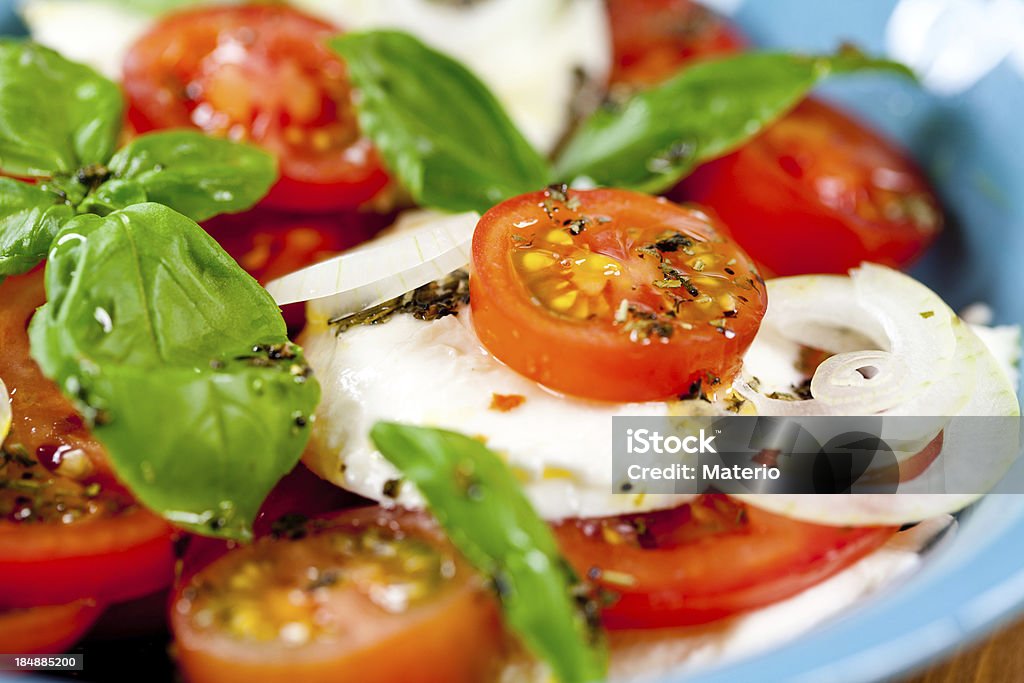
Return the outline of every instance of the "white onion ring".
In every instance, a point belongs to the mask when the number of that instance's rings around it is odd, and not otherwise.
[[[268,284],[267,289],[279,305],[312,300],[317,313],[330,318],[356,313],[375,305],[402,295],[416,288],[445,276],[469,263],[472,237],[480,215],[471,212],[455,215],[424,211],[404,212],[393,227],[377,238],[339,256],[287,275]]]
[[[794,343],[810,344],[837,354],[820,365],[811,382],[811,400],[789,401],[769,398],[751,387],[758,368],[747,366],[734,387],[763,415],[851,415],[936,416],[931,420],[908,422],[886,421],[882,438],[907,444],[905,452],[894,453],[898,459],[910,458],[940,430],[944,430],[944,453],[957,452],[959,457],[940,459],[943,467],[930,467],[923,476],[902,485],[898,494],[810,495],[736,495],[739,499],[776,513],[812,522],[839,525],[891,525],[913,522],[965,507],[994,485],[1016,455],[1016,421],[997,422],[993,427],[1005,433],[985,434],[961,422],[950,424],[949,416],[1018,416],[1021,412],[1010,377],[979,337],[948,308],[937,295],[904,274],[879,266],[866,264],[850,273],[852,277],[816,276],[779,279],[768,282],[770,304],[762,326],[769,338],[783,337]],[[878,348],[850,350],[851,326]],[[942,493],[944,480],[957,481],[959,490],[979,493]],[[921,433],[902,433],[909,428]]]
[[[955,415],[967,403],[972,385],[961,380],[970,374],[973,356],[965,353],[958,357],[954,325],[960,321],[937,295],[906,275],[881,266],[865,264],[847,276],[812,276],[775,279],[768,282],[769,306],[761,328],[796,343],[812,346],[836,354],[821,364],[811,381],[812,400],[790,401],[768,398],[752,387],[751,380],[758,368],[747,365],[736,391],[752,402],[760,415]],[[854,350],[849,347],[855,335],[871,341],[872,348]]]

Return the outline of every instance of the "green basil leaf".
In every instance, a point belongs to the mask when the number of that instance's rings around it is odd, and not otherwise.
[[[23,176],[51,176],[60,173],[73,173],[83,166],[105,163],[113,152],[122,124],[122,94],[117,86],[88,67],[67,60],[54,51],[30,42],[5,38],[0,40],[0,169],[9,174]]]
[[[104,216],[80,215],[68,223],[58,236],[49,256],[46,275],[47,301],[30,323],[31,352],[42,368],[77,403],[108,450],[117,475],[142,502],[178,524],[206,534],[245,539],[262,500],[276,482],[295,465],[308,437],[310,417],[319,399],[319,385],[311,378],[300,350],[288,343],[284,322],[272,298],[193,221],[159,204],[140,204]]]
[[[29,271],[45,258],[52,242],[64,223],[74,217],[74,209],[61,195],[43,186],[32,185],[9,178],[0,178],[0,281],[7,276],[19,274]]]
[[[104,216],[114,211],[138,204],[146,203],[148,199],[144,189],[137,181],[114,179],[103,183],[84,198],[77,208],[78,213],[92,213],[97,215]]]
[[[133,181],[141,187],[150,201],[164,204],[197,221],[202,221],[222,213],[233,213],[249,209],[264,197],[277,178],[276,160],[272,155],[254,146],[210,137],[195,131],[176,130],[143,135],[115,154],[108,167],[116,179]]]
[[[637,94],[618,107],[599,109],[580,125],[556,163],[556,175],[567,182],[584,176],[601,185],[657,192],[670,187],[699,164],[731,152],[795,106],[814,85],[830,75],[877,69],[910,76],[906,67],[890,61],[870,58],[853,50],[845,50],[833,56],[802,56],[778,53],[749,53],[695,65],[663,84]]]
[[[504,199],[547,186],[550,174],[546,162],[527,142],[490,91],[469,70],[455,60],[428,47],[408,34],[388,30],[349,34],[332,39],[329,45],[344,58],[357,93],[356,102],[359,124],[383,156],[388,165],[419,204],[456,212],[471,210],[483,212]]]
[[[533,654],[547,662],[561,683],[594,683],[605,680],[607,672],[607,653],[599,630],[587,614],[596,607],[582,598],[580,582],[560,553],[550,528],[535,512],[513,475],[498,456],[477,440],[447,431],[380,422],[371,430],[371,438],[380,452],[414,483],[456,547],[481,571],[492,578],[498,590],[506,621]]]

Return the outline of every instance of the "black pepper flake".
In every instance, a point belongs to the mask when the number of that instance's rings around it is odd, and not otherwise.
[[[403,482],[401,479],[390,479],[384,483],[382,490],[383,495],[393,500],[398,498]]]
[[[549,185],[546,189],[546,194],[552,199],[564,203],[568,201],[568,184],[563,183]]]
[[[304,514],[293,513],[283,515],[272,523],[270,532],[272,537],[276,539],[298,540],[305,537],[308,532],[307,527],[309,520]]]
[[[679,400],[694,400],[701,397],[702,393],[703,380],[699,378],[692,382],[687,392],[679,396]]]
[[[661,239],[655,242],[654,246],[658,251],[663,253],[668,252],[675,252],[681,249],[685,249],[693,247],[693,242],[690,238],[678,233],[672,235]]]

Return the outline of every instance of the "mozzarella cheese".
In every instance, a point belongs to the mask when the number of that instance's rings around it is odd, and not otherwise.
[[[430,45],[460,60],[480,77],[496,95],[525,136],[541,151],[550,152],[563,136],[573,117],[573,109],[578,93],[603,87],[610,69],[611,45],[604,4],[599,0],[489,0],[485,2],[458,3],[433,0],[299,0],[294,4],[334,22],[347,31],[383,28],[406,30]],[[69,58],[91,65],[109,77],[119,80],[124,56],[132,44],[155,20],[150,16],[111,0],[27,0],[22,13],[34,39],[59,51]]]
[[[612,417],[623,415],[668,415],[670,403],[607,404],[557,395],[501,364],[482,347],[472,328],[468,308],[457,315],[426,322],[402,313],[381,324],[353,328],[339,335],[318,321],[311,322],[301,341],[324,391],[305,458],[306,464],[324,478],[371,499],[418,508],[424,503],[412,485],[401,485],[396,498],[388,483],[402,478],[374,447],[368,436],[372,424],[382,419],[445,428],[480,437],[500,454],[523,480],[524,490],[544,519],[615,514],[675,506],[691,498],[683,495],[645,495],[639,490],[630,495],[612,494]],[[499,396],[521,403],[507,412],[491,406]]]

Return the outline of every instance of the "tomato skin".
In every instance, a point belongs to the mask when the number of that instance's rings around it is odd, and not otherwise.
[[[319,215],[304,215],[258,207],[245,213],[219,216],[202,225],[240,265],[262,284],[336,255],[369,239],[393,222],[392,215],[345,211]],[[282,309],[290,331],[297,333],[303,327],[305,320],[305,303],[288,305]]]
[[[747,40],[731,22],[713,11],[691,0],[607,0],[613,51],[613,67],[610,80],[613,86],[621,85],[639,87],[655,85],[675,75],[684,67],[704,59],[734,54],[746,48]]]
[[[73,469],[74,478],[64,475],[67,458],[50,473],[37,463],[17,471],[49,486],[53,481],[71,493],[91,482],[101,487],[95,499],[101,506],[109,503],[120,510],[109,515],[89,516],[65,523],[56,519],[18,521],[0,517],[0,608],[59,605],[90,597],[105,602],[135,598],[169,586],[173,578],[174,556],[171,526],[133,503],[110,473],[104,449],[91,435],[77,412],[52,381],[46,379],[30,356],[26,326],[32,313],[45,299],[41,269],[30,274],[11,278],[0,284],[0,349],[0,373],[12,397],[12,430],[5,443],[10,449],[20,445],[29,459],[67,449],[84,453]],[[1,461],[0,477],[8,477],[15,465]]]
[[[4,576],[4,585],[0,589],[0,607],[24,607],[59,604],[85,598],[96,598],[108,602],[127,600],[154,592],[172,584],[175,560],[171,526],[140,507],[114,517],[67,524],[22,524],[0,521],[0,576]]]
[[[471,577],[430,601],[399,614],[382,614],[380,609],[362,599],[341,596],[353,621],[345,624],[341,633],[301,645],[285,646],[281,642],[244,641],[212,626],[204,631],[192,624],[193,609],[203,584],[227,582],[252,554],[269,550],[275,568],[288,563],[288,554],[298,541],[266,539],[222,557],[182,586],[172,604],[171,617],[180,667],[190,683],[329,683],[390,683],[398,680],[419,683],[466,683],[492,680],[504,646],[495,600]],[[432,522],[420,514],[368,508],[350,511],[327,520],[311,534],[334,533],[358,533],[360,529],[396,529],[407,538],[428,539],[444,548],[448,545]]]
[[[329,215],[306,215],[260,208],[243,213],[218,216],[202,225],[240,265],[262,284],[336,255],[369,239],[392,222],[393,216],[352,212],[335,212]]]
[[[250,140],[278,156],[281,178],[264,201],[264,205],[298,211],[317,212],[356,207],[376,196],[390,181],[373,146],[359,133],[343,63],[327,48],[326,40],[339,32],[337,28],[286,6],[256,4],[193,9],[170,14],[133,45],[124,62],[124,86],[129,105],[128,119],[138,132],[167,128],[196,127],[214,135]]]
[[[826,579],[882,545],[896,530],[892,528],[839,528],[801,522],[774,515],[717,495],[706,495],[681,508],[630,517],[565,522],[554,528],[563,553],[581,575],[593,577],[613,598],[602,614],[604,625],[611,630],[665,628],[708,623],[782,600]],[[621,529],[642,528],[646,539],[640,542],[622,538]],[[600,578],[611,571],[631,578],[627,583]]]
[[[657,400],[692,393],[695,383],[703,383],[711,394],[715,385],[727,386],[756,332],[767,305],[763,282],[746,255],[718,231],[709,215],[645,195],[622,190],[567,191],[568,202],[548,216],[551,190],[512,198],[487,211],[476,228],[472,250],[473,271],[470,283],[473,323],[482,344],[500,360],[522,374],[557,391],[597,400],[618,401]],[[628,327],[611,318],[624,299],[652,301],[650,310],[668,325],[689,325],[687,315],[705,315],[692,301],[681,304],[679,316],[662,309],[664,292],[657,283],[664,276],[652,256],[640,254],[652,234],[690,235],[702,247],[710,248],[719,268],[728,261],[730,274],[715,280],[738,308],[728,313],[719,308],[709,308],[725,326],[717,327],[702,318],[687,328],[675,327],[665,336],[652,334],[644,339],[632,339]],[[578,216],[596,216],[569,247],[589,256],[613,256],[621,264],[622,275],[610,278],[598,296],[605,312],[582,319],[566,319],[541,305],[514,260],[546,232],[565,230],[564,224]],[[701,274],[712,279],[711,267],[692,278],[697,283]],[[682,250],[667,255],[681,258]],[[577,257],[565,257],[563,264]]]
[[[780,276],[820,273],[844,274],[866,260],[902,269],[914,261],[935,238],[942,226],[941,206],[922,174],[902,150],[852,117],[818,100],[810,99],[735,153],[701,166],[669,195],[673,198],[698,202],[714,209],[730,229],[731,234],[766,270]]]
[[[102,613],[103,608],[91,600],[83,600],[68,604],[9,611],[0,611],[0,649],[7,654],[64,654],[92,625]]]

